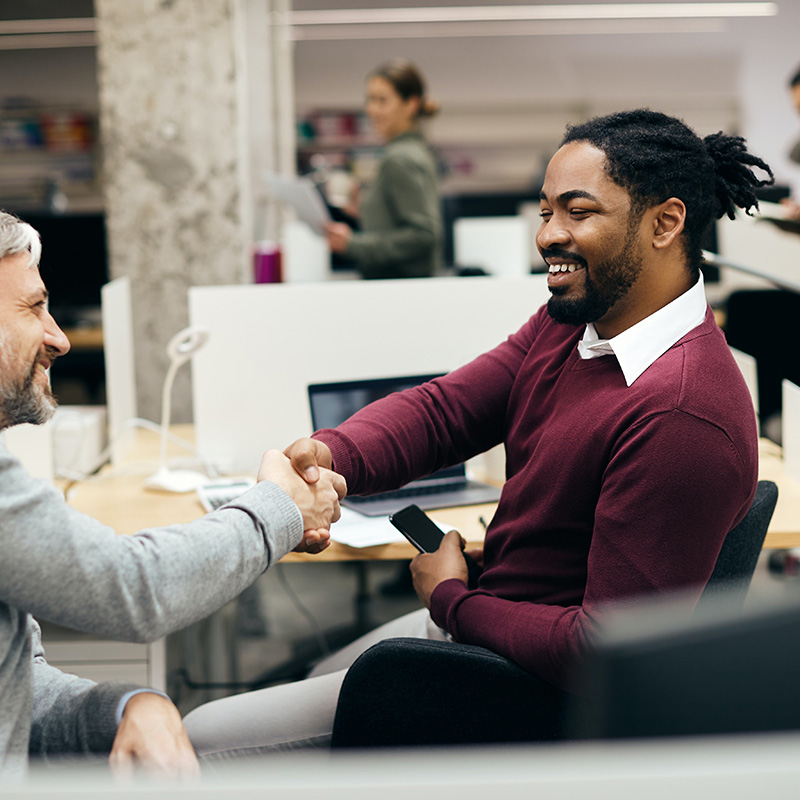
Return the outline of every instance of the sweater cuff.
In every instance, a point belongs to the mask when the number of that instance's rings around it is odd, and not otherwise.
[[[226,507],[235,507],[247,511],[258,521],[264,541],[267,556],[265,569],[275,563],[301,543],[303,536],[303,521],[301,512],[289,495],[276,484],[268,481],[262,481],[219,510],[223,511]]]
[[[87,737],[86,741],[89,752],[107,752],[111,750],[118,727],[117,712],[121,700],[127,694],[143,688],[139,685],[114,682],[105,682],[95,685],[86,697],[85,708],[85,714]]]
[[[331,452],[333,470],[339,474],[345,477],[348,484],[348,492],[352,491],[351,483],[354,487],[358,476],[355,473],[354,467],[347,444],[343,439],[340,433],[332,429],[322,429],[312,434],[312,438],[318,440],[327,445]]]
[[[455,638],[457,633],[451,626],[450,613],[454,606],[468,594],[469,590],[462,580],[454,579],[448,579],[437,585],[431,596],[430,614],[435,623]]]

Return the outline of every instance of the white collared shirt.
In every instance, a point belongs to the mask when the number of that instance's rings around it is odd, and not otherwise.
[[[702,274],[696,284],[676,299],[618,335],[610,339],[600,339],[593,323],[588,323],[578,348],[581,359],[589,359],[609,355],[616,356],[628,387],[665,352],[690,331],[705,320],[707,305]]]

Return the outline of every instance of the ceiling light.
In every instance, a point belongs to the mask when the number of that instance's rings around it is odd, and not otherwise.
[[[321,25],[297,27],[289,29],[289,37],[296,41],[320,41],[369,39],[438,38],[504,36],[537,36],[622,34],[633,35],[658,34],[717,33],[725,31],[724,22],[718,19],[690,20],[569,20],[504,22],[492,21],[479,25],[466,22],[443,23],[397,23],[390,25],[371,24],[359,25]]]
[[[687,19],[775,16],[778,12],[778,5],[774,2],[668,2],[664,3],[615,3],[564,5],[510,5],[442,7],[388,8],[301,10],[289,12],[289,24],[293,26],[318,25],[471,22],[535,20]]]

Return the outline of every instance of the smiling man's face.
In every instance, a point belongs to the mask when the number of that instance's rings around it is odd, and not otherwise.
[[[612,329],[614,320],[624,308],[628,293],[642,272],[643,263],[640,236],[640,216],[632,213],[629,193],[609,178],[604,169],[606,158],[601,150],[585,142],[572,142],[560,148],[549,164],[541,196],[542,222],[536,237],[539,252],[549,266],[548,283],[552,296],[548,304],[549,313],[557,321],[569,324],[597,323],[599,333],[607,321]]]
[[[37,268],[29,266],[29,254],[22,252],[0,259],[0,428],[23,423],[41,424],[51,417],[57,404],[50,389],[48,370],[55,358],[69,351],[69,342],[50,314],[47,308],[47,293]]]

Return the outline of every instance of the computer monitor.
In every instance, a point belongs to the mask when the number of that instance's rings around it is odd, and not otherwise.
[[[443,223],[443,258],[446,265],[455,264],[455,248],[454,225],[457,218],[471,217],[513,216],[518,214],[521,205],[530,202],[539,202],[539,184],[524,192],[498,192],[446,195],[442,197],[441,204]]]

